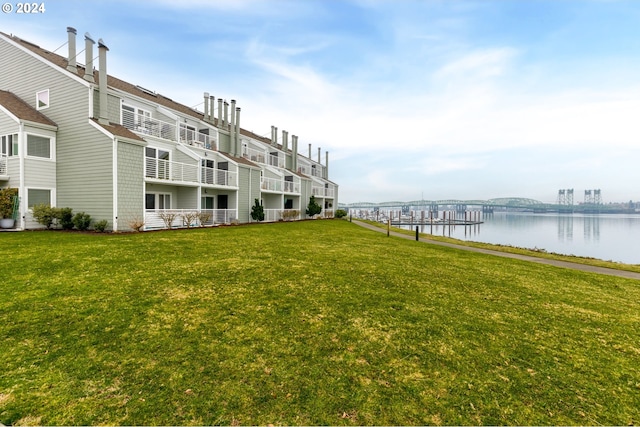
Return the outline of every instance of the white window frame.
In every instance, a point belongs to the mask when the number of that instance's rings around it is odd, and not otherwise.
[[[19,156],[19,141],[17,132],[12,134],[0,135],[0,155],[7,157],[15,157]],[[11,142],[9,142],[9,137],[11,137]]]
[[[143,117],[146,119],[152,119],[152,114],[150,110],[147,110],[125,102],[123,101],[121,105],[120,114],[121,112],[121,124],[126,127],[124,121],[124,111],[125,107],[129,109],[133,109],[134,118],[134,122],[133,124],[134,128],[133,130],[145,132],[143,131],[147,130],[144,123],[141,123],[141,118]]]
[[[55,207],[55,189],[51,188],[33,187],[27,187],[25,193],[26,191],[27,207],[29,212],[33,212],[33,205],[29,199],[29,192],[30,190],[34,190],[49,191],[49,204],[51,207]]]
[[[54,137],[46,135],[38,134],[30,132],[25,133],[25,145],[24,149],[26,158],[42,160],[51,160],[55,161],[55,150]],[[36,137],[45,138],[49,140],[49,157],[45,157],[33,156],[28,155],[28,140],[29,135]]]
[[[171,205],[173,197],[171,193],[159,192],[152,192],[150,191],[145,193],[145,210],[151,210],[146,207],[146,199],[147,195],[154,195],[154,206],[153,211],[163,210],[168,210],[172,209]],[[169,203],[169,207],[164,206],[168,198]],[[161,199],[163,207],[160,207]]]
[[[36,110],[43,110],[49,108],[51,103],[50,100],[50,89],[46,89],[41,91],[36,92]],[[46,102],[47,103],[43,102],[44,105],[40,106],[41,99],[41,95],[45,95],[46,97]]]

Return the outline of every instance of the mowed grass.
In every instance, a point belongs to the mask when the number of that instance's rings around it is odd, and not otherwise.
[[[329,424],[333,425],[500,424],[523,425],[640,424],[640,282],[558,268],[387,237],[343,220],[315,221],[116,235],[45,232],[1,233],[2,271],[0,309],[0,422],[4,424],[83,425],[204,425]]]

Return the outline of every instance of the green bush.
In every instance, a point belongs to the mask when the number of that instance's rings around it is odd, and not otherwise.
[[[83,212],[78,212],[73,218],[73,223],[78,230],[83,231],[87,230],[88,229],[90,225],[92,220],[90,215]]]
[[[101,220],[94,223],[94,227],[95,231],[103,233],[108,225],[108,221],[106,220]]]
[[[57,223],[65,230],[71,230],[74,226],[72,208],[51,208],[55,219],[57,219]]]
[[[14,201],[14,197],[17,197],[18,193],[18,188],[5,188],[0,191],[0,218],[12,218],[14,213],[13,211]]]
[[[53,223],[54,219],[56,219],[56,214],[55,209],[47,204],[39,204],[33,206],[32,211],[33,218],[40,224],[43,225],[48,229],[50,229]]]
[[[311,217],[312,217],[321,213],[322,209],[322,207],[316,202],[315,198],[316,197],[312,195],[310,198],[308,206],[306,210],[306,214]]]
[[[335,217],[338,218],[342,218],[347,216],[347,211],[343,209],[337,209],[335,212]]]
[[[254,206],[252,207],[251,214],[252,219],[256,221],[263,221],[265,217],[264,210],[263,206],[262,205],[258,199],[256,197]]]

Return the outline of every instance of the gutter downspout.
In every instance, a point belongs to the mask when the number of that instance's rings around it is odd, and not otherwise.
[[[20,171],[19,176],[20,182],[19,193],[19,197],[21,197],[20,210],[21,217],[20,222],[21,227],[23,230],[26,229],[26,216],[28,208],[27,204],[28,204],[25,185],[25,172],[24,168],[25,164],[24,158],[25,148],[26,144],[24,144],[24,124],[20,121],[19,128],[18,139],[19,161],[19,165]]]
[[[112,152],[113,158],[112,160],[113,168],[112,172],[113,178],[113,228],[112,226],[113,232],[118,232],[118,160],[118,141],[116,137],[113,138],[113,145]]]

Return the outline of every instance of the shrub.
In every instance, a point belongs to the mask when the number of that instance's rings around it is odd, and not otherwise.
[[[103,219],[94,223],[94,227],[95,231],[100,232],[104,232],[108,225],[108,221]]]
[[[52,207],[47,204],[39,204],[33,206],[32,211],[33,218],[40,224],[45,226],[48,229],[50,229],[52,225],[55,218],[55,211]]]
[[[92,220],[90,215],[83,212],[80,212],[73,216],[73,223],[78,230],[83,231],[87,230],[88,229],[90,225]]]
[[[160,211],[158,215],[163,221],[165,225],[165,228],[170,229],[172,228],[173,223],[177,217],[178,213],[170,211]]]
[[[71,230],[74,226],[72,208],[65,207],[67,208],[52,208],[53,214],[55,219],[57,219],[57,223],[65,230]]]
[[[322,209],[320,205],[316,202],[315,197],[313,194],[310,198],[308,206],[306,210],[306,214],[311,217],[312,217],[321,213]]]
[[[128,220],[128,224],[131,229],[137,232],[141,232],[145,225],[145,224],[144,220],[138,217],[131,218],[133,219]]]
[[[335,212],[335,217],[338,218],[342,218],[347,216],[347,211],[343,209],[337,209]]]
[[[5,188],[0,191],[0,218],[14,218],[13,206],[14,208],[14,197],[17,197],[18,193],[18,188]]]
[[[198,213],[194,211],[190,212],[186,212],[181,214],[182,219],[184,224],[187,228],[191,228],[191,226],[195,223],[197,218],[198,218]]]
[[[251,214],[252,219],[256,221],[263,221],[265,217],[264,210],[263,206],[262,205],[258,199],[256,197],[254,206],[252,207]]]
[[[203,211],[201,211],[197,213],[198,218],[200,227],[204,227],[209,221],[213,215],[209,212]]]

